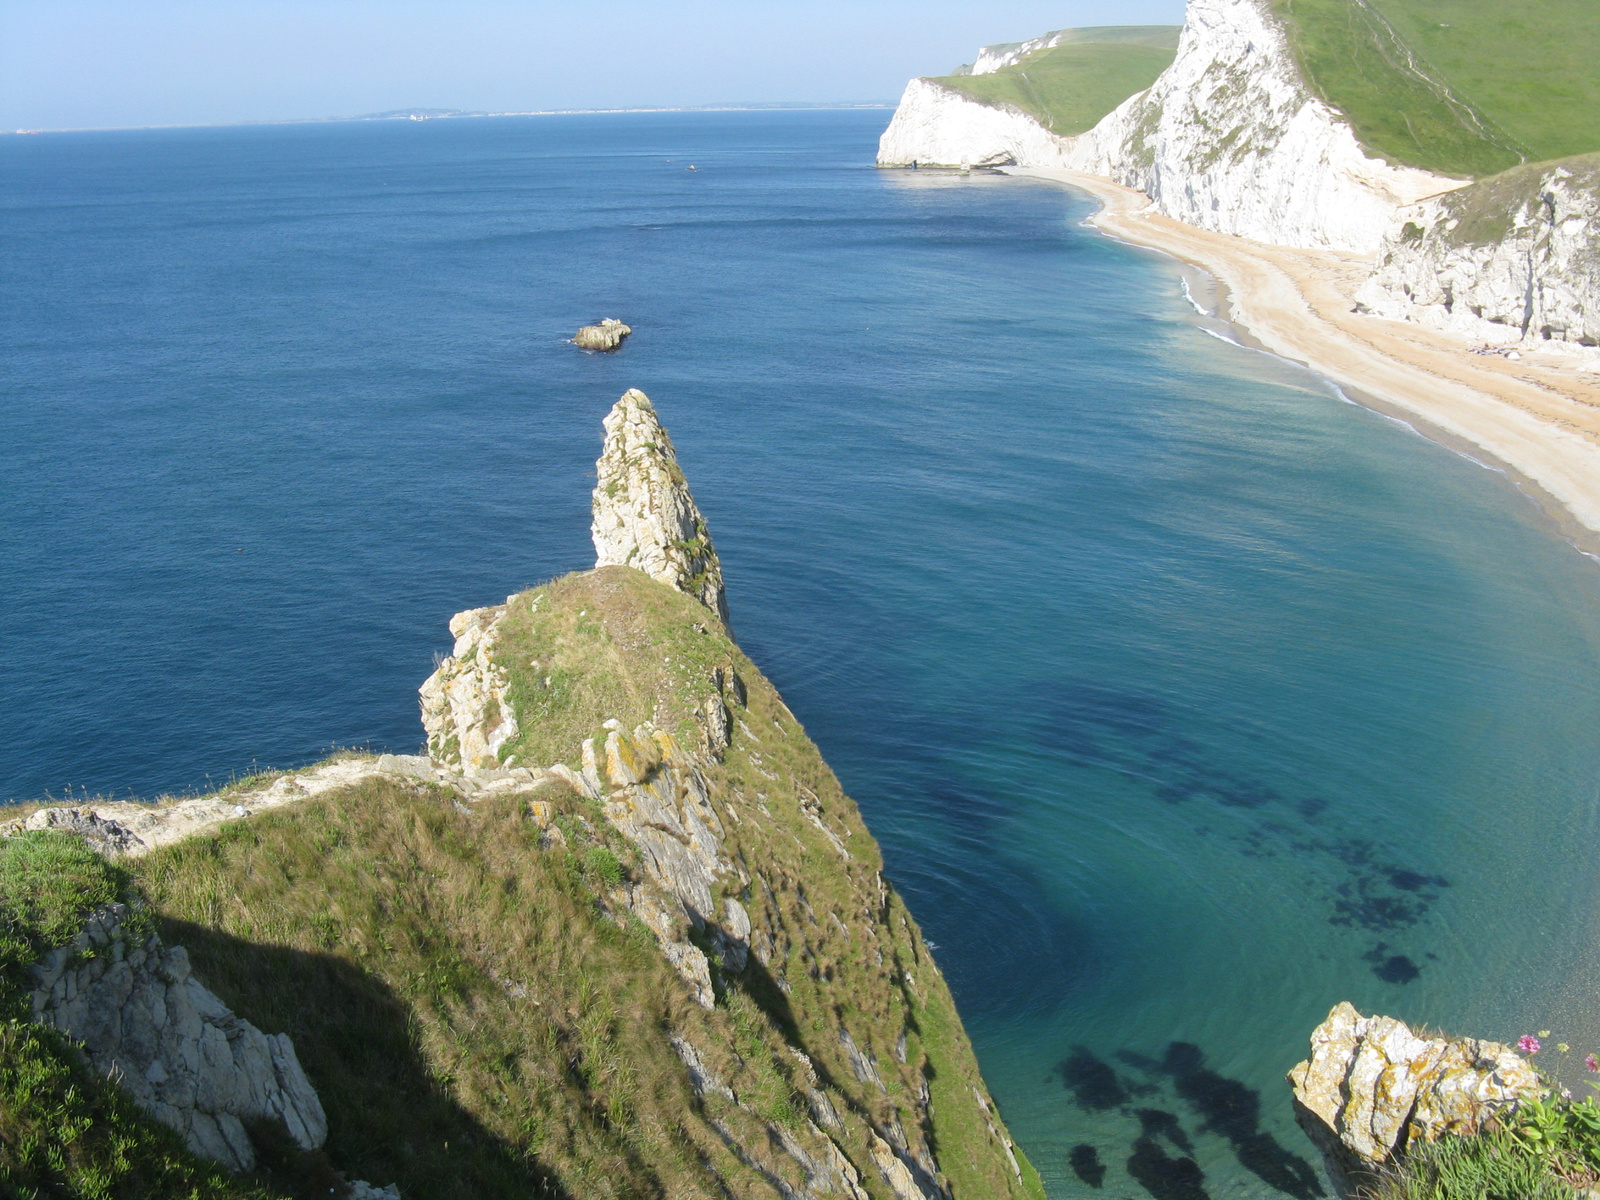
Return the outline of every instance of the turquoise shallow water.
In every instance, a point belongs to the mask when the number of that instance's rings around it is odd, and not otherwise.
[[[602,414],[625,386],[647,389],[667,421],[726,564],[735,626],[859,801],[950,979],[994,1092],[1054,1196],[1311,1196],[1321,1186],[1279,1080],[1335,1000],[1485,1036],[1547,1028],[1578,1046],[1600,1048],[1592,953],[1600,709],[1600,577],[1503,478],[1343,399],[1308,373],[1209,335],[1169,262],[1079,228],[1090,202],[1036,181],[871,170],[882,113],[643,115],[66,135],[0,140],[0,300],[6,367],[0,386],[0,706],[9,715],[0,796],[191,789],[251,764],[303,762],[334,743],[416,748],[416,692],[453,612],[587,562],[587,490]],[[599,315],[622,315],[639,331],[617,357],[582,356],[560,340]]]

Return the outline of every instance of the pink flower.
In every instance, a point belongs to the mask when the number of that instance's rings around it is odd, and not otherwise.
[[[1519,1050],[1527,1054],[1535,1054],[1539,1052],[1541,1048],[1541,1044],[1538,1038],[1532,1035],[1524,1035],[1519,1038],[1517,1045]]]
[[[1592,1072],[1600,1072],[1600,1060],[1593,1054],[1588,1054],[1585,1059],[1585,1064],[1588,1070]]]

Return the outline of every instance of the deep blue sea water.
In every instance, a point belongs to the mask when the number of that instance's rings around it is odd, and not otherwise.
[[[1173,1196],[1172,1161],[1192,1152],[1210,1197],[1311,1196],[1318,1185],[1280,1079],[1335,1000],[1488,1037],[1541,1029],[1600,1050],[1593,947],[1600,809],[1600,568],[1568,547],[1505,479],[1341,398],[1311,374],[1211,336],[1168,261],[1079,228],[1088,200],[1038,181],[872,169],[882,112],[583,116],[46,135],[0,140],[0,712],[0,798],[195,790],[259,763],[295,765],[340,744],[415,750],[417,692],[454,612],[591,562],[586,513],[602,415],[626,386],[645,388],[668,424],[725,563],[734,625],[864,809],[952,984],[995,1094],[1054,1196]],[[618,356],[587,356],[563,343],[578,324],[611,314],[637,330]],[[1104,1190],[1088,1189],[1070,1163],[1086,1143],[1109,1169]]]

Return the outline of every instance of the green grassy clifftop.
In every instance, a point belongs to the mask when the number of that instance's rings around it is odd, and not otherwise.
[[[1130,26],[1066,30],[1051,36],[1062,39],[1057,45],[1028,55],[1018,62],[984,75],[954,74],[936,81],[985,104],[1014,106],[1032,116],[1057,135],[1071,136],[1088,130],[1130,96],[1150,86],[1174,58],[1180,28],[1164,26]]]
[[[1296,59],[1313,90],[1347,117],[1363,144],[1390,161],[1459,177],[1483,177],[1522,163],[1600,150],[1600,7],[1585,0],[1533,0],[1517,6],[1489,5],[1473,0],[1268,0],[1273,13],[1285,24]]]

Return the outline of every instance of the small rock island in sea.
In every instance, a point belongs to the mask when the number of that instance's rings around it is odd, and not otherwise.
[[[581,327],[571,340],[581,349],[599,352],[614,352],[631,333],[631,328],[620,320],[613,318],[605,318],[597,324]]]

